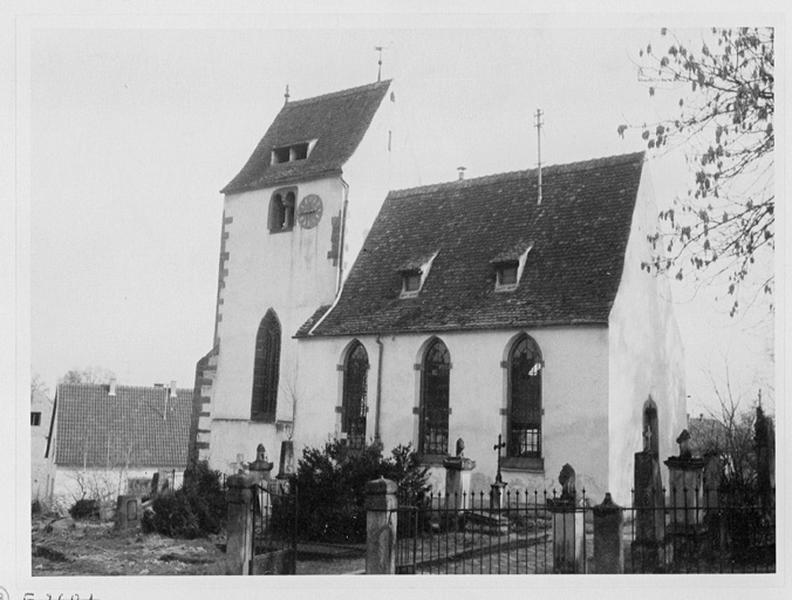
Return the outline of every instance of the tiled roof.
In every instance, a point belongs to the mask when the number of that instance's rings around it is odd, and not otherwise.
[[[334,174],[340,174],[341,168],[354,152],[368,128],[390,84],[390,80],[379,82],[311,98],[286,103],[278,114],[241,171],[223,188],[222,193],[234,193]],[[307,159],[270,165],[272,149],[307,141],[317,139],[315,146]]]
[[[537,170],[521,171],[390,192],[343,287],[339,301],[313,332],[313,336],[538,326],[558,324],[606,324],[619,283],[644,159],[643,152],[543,168],[542,205],[537,205]],[[517,290],[495,292],[495,267],[491,262],[514,252],[532,243]],[[421,291],[415,298],[400,298],[401,282],[400,267],[439,251]]]
[[[115,397],[109,397],[109,385],[89,384],[60,384],[57,391],[56,464],[61,466],[118,467],[185,467],[187,463],[188,442],[193,389],[177,389],[177,399],[169,398],[169,388],[117,386]]]

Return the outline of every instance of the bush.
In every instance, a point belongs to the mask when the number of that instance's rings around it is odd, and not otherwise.
[[[172,493],[156,497],[152,503],[152,510],[145,513],[142,522],[144,532],[156,532],[166,536],[191,539],[219,532],[224,525],[227,509],[226,497],[220,481],[221,476],[219,472],[210,469],[205,461],[186,469],[183,487]]]
[[[76,520],[94,518],[99,518],[99,502],[94,499],[79,499],[69,509],[68,511],[72,518]]]
[[[399,486],[399,495],[415,499],[427,490],[427,468],[422,466],[410,445],[396,447],[388,458],[383,457],[381,444],[373,443],[354,453],[339,441],[328,442],[323,448],[306,448],[298,464],[296,483],[299,508],[297,512],[297,534],[303,539],[343,542],[364,542],[366,538],[365,483],[381,476],[395,481]],[[273,516],[274,525],[294,516],[284,514],[293,504],[284,502],[282,510],[275,509]]]

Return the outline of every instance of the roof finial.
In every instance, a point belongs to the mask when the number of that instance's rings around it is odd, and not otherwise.
[[[458,168],[457,166],[458,174],[458,180],[463,180],[465,176],[465,172],[466,168],[465,166],[459,166]]]
[[[543,112],[540,108],[537,108],[535,115],[535,126],[537,129],[537,157],[538,177],[537,190],[538,194],[537,201],[537,205],[541,205],[542,199],[542,191],[541,146],[541,128],[543,124],[542,120]]]
[[[384,49],[384,46],[375,46],[375,51],[379,52],[378,53],[378,67],[377,82],[381,81],[382,58],[382,53]]]
[[[289,101],[290,96],[289,91],[289,84],[287,83],[285,88],[285,92],[284,96],[285,100],[284,104],[287,104]]]

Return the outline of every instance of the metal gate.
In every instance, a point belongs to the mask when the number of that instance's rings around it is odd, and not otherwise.
[[[299,507],[297,489],[294,482],[286,480],[275,480],[261,483],[254,487],[255,494],[252,504],[252,522],[253,526],[250,573],[254,575],[283,575],[296,573],[297,545],[297,516]]]

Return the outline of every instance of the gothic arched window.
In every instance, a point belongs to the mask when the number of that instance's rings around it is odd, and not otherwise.
[[[541,372],[543,364],[539,347],[533,339],[526,335],[522,335],[513,343],[508,362],[509,374],[508,455],[514,457],[541,458],[542,442],[541,428],[542,416],[542,401]]]
[[[369,365],[368,356],[364,347],[359,341],[355,340],[348,350],[344,364],[343,391],[341,414],[341,430],[346,436],[348,446],[357,449],[365,446],[367,402],[367,381]]]
[[[420,411],[419,453],[426,455],[444,455],[448,453],[449,422],[449,377],[451,364],[448,349],[441,340],[435,339],[428,346],[424,355],[421,372],[421,388]]]
[[[281,336],[281,326],[275,313],[271,308],[261,321],[256,338],[251,407],[251,420],[270,422],[274,422],[276,412],[279,377],[279,367]]]

